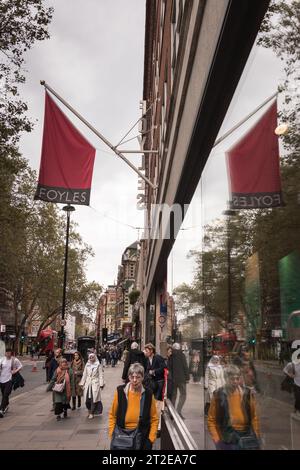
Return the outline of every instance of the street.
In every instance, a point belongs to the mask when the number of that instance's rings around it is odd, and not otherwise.
[[[38,360],[36,363],[37,367],[37,371],[35,372],[32,371],[33,367],[33,362],[28,359],[22,360],[24,358],[20,357],[23,367],[21,373],[25,381],[25,385],[23,388],[19,388],[13,392],[11,396],[15,397],[32,390],[46,381],[45,376],[45,370],[42,369],[45,360]]]
[[[24,388],[12,393],[8,412],[0,422],[0,449],[10,450],[33,449],[89,450],[102,449],[109,449],[108,428],[108,413],[112,400],[115,388],[119,385],[123,364],[121,363],[114,368],[109,367],[105,369],[105,386],[102,393],[103,415],[92,420],[87,420],[87,412],[84,405],[74,411],[69,410],[67,419],[57,422],[54,415],[50,410],[52,406],[52,393],[46,393],[45,372],[42,368],[43,361],[37,363],[38,372],[31,372],[33,366],[24,362],[22,373],[26,382]]]
[[[114,391],[121,382],[123,363],[119,362],[115,368],[109,366],[104,369],[105,379],[105,386],[102,393],[103,415],[92,420],[87,420],[87,413],[84,403],[81,408],[74,411],[68,410],[68,419],[57,422],[51,409],[52,403],[52,393],[46,393],[45,371],[43,368],[44,360],[37,361],[37,371],[33,371],[33,362],[27,358],[20,358],[23,363],[22,374],[25,380],[25,386],[11,394],[9,411],[0,422],[0,449],[15,450],[28,449],[78,449],[82,450],[109,449],[108,426],[108,414]],[[274,450],[291,449],[290,414],[293,410],[292,401],[288,404],[261,393],[258,396],[259,414],[261,426],[263,449],[268,450]],[[187,398],[184,408],[185,424],[196,442],[199,449],[205,449],[214,450],[214,445],[209,435],[203,413],[203,379],[199,385],[192,382],[187,385]],[[155,448],[159,450],[160,444],[159,438],[155,444]]]

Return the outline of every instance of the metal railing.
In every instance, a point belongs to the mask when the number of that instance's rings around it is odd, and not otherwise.
[[[162,413],[161,422],[161,444],[160,448],[163,450],[192,450],[190,451],[198,450],[198,447],[192,436],[188,430],[184,422],[175,409],[171,401],[167,399],[165,403],[165,408]]]

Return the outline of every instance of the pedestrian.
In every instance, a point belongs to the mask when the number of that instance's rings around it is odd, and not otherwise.
[[[179,396],[178,403],[176,408],[178,413],[182,419],[186,419],[182,414],[182,410],[185,403],[187,394],[186,389],[186,385],[189,381],[190,378],[189,373],[188,366],[185,354],[183,352],[179,343],[174,343],[172,347],[172,354],[169,361],[169,373],[171,374],[172,382],[172,389],[171,400],[175,408],[178,392],[179,390]]]
[[[109,348],[106,348],[105,358],[106,360],[106,366],[110,365],[111,361],[111,357]]]
[[[146,370],[147,364],[147,359],[144,353],[140,350],[137,342],[134,342],[131,344],[131,348],[124,363],[123,371],[122,376],[122,380],[127,383],[128,381],[128,371],[130,367],[133,363],[140,363],[144,368],[144,370]]]
[[[200,383],[201,376],[201,372],[200,355],[198,351],[197,350],[193,350],[192,353],[190,365],[190,372],[193,378],[193,382],[197,384]]]
[[[129,350],[126,348],[125,348],[121,357],[121,361],[125,363],[126,363],[126,361],[129,355]]]
[[[32,359],[34,359],[34,356],[36,351],[36,347],[34,343],[32,343],[30,349],[30,354]]]
[[[73,358],[71,363],[71,367],[73,372],[74,378],[74,394],[72,397],[72,410],[76,410],[76,398],[77,396],[78,406],[79,409],[81,406],[81,398],[83,394],[82,386],[80,388],[79,384],[83,375],[83,373],[85,365],[82,356],[80,352],[76,351],[73,356]]]
[[[0,408],[0,418],[3,418],[8,408],[9,404],[9,397],[11,393],[13,385],[13,376],[19,372],[22,368],[22,365],[20,361],[12,355],[12,349],[6,347],[5,357],[0,359],[0,386],[2,397]]]
[[[51,381],[55,371],[63,358],[62,354],[62,350],[63,349],[59,348],[55,350],[54,355],[51,360],[49,364],[49,375]]]
[[[49,383],[51,379],[50,372],[50,366],[51,362],[54,357],[54,353],[51,349],[50,351],[48,351],[44,366],[44,367],[46,371],[46,382]]]
[[[101,390],[104,386],[104,374],[102,366],[99,362],[96,355],[93,353],[89,354],[87,365],[86,363],[82,378],[79,384],[83,389],[84,400],[88,411],[88,418],[93,419],[96,414],[98,415],[102,414],[103,406],[102,408],[101,394]]]
[[[241,350],[240,355],[234,358],[233,364],[238,366],[241,369],[244,382],[245,385],[249,387],[258,392],[259,388],[257,377],[257,373],[253,361],[251,360],[250,353],[247,346],[242,346]]]
[[[118,354],[116,348],[113,348],[111,352],[111,364],[112,368],[113,366],[114,368],[117,363],[118,359]]]
[[[172,397],[173,383],[171,371],[171,358],[173,350],[171,345],[167,349],[166,368],[167,366],[168,371],[167,382],[167,397],[170,401]]]
[[[293,380],[293,388],[295,400],[294,409],[295,407],[295,412],[296,414],[300,414],[300,363],[289,362],[284,368],[283,371],[285,374]]]
[[[242,374],[240,369],[234,365],[230,365],[225,370],[225,385],[214,391],[209,410],[207,423],[209,432],[215,444],[217,450],[260,450],[259,425],[255,395],[251,389],[242,385]]]
[[[216,355],[213,355],[210,360],[206,368],[205,375],[204,386],[205,394],[204,392],[205,398],[205,414],[207,415],[208,411],[213,395],[214,391],[224,386],[225,385],[224,372],[223,366],[221,364],[220,357]]]
[[[141,450],[139,449],[151,450],[156,437],[158,426],[158,418],[154,396],[151,389],[143,387],[144,369],[142,365],[138,363],[134,363],[129,367],[128,374],[128,383],[117,387],[109,414],[109,435],[111,439],[111,450]],[[124,436],[126,441],[131,441],[124,445]],[[135,433],[136,438],[132,437]],[[120,443],[120,434],[122,442]]]
[[[53,375],[47,388],[47,391],[53,391],[54,411],[57,421],[60,421],[62,417],[67,418],[67,410],[71,408],[70,405],[71,397],[74,393],[74,377],[72,369],[69,366],[68,361],[64,358],[62,358],[59,365],[56,369]]]

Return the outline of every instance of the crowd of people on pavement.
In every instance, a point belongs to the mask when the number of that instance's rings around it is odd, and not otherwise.
[[[142,351],[134,340],[128,349],[122,350],[114,346],[105,346],[97,352],[93,349],[89,350],[86,361],[79,351],[75,352],[69,362],[64,356],[61,348],[48,352],[44,366],[46,373],[47,391],[52,392],[52,410],[58,422],[68,417],[68,409],[73,411],[82,406],[82,399],[87,411],[88,420],[103,413],[102,392],[105,385],[104,374],[106,367],[115,367],[120,360],[123,366],[119,385],[115,391],[109,413],[109,435],[111,439],[111,449],[151,449],[155,440],[160,434],[160,420],[165,398],[169,399],[182,420],[186,419],[183,410],[187,397],[187,385],[192,377],[192,383],[199,384],[203,375],[205,411],[208,430],[217,450],[261,449],[256,396],[260,390],[256,370],[247,346],[242,347],[239,354],[230,359],[216,355],[211,356],[204,370],[198,350],[191,350],[188,358],[179,343],[174,343],[167,348],[165,357],[157,353],[154,345],[148,342]],[[9,397],[14,386],[21,377],[22,363],[13,355],[12,350],[7,348],[4,358],[0,359],[0,386],[2,397],[0,408],[0,419],[4,416],[9,404]],[[300,364],[291,362],[284,367],[285,376],[293,382],[295,397],[295,411],[300,412]]]

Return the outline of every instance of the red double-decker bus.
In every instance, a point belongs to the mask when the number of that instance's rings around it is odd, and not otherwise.
[[[46,354],[50,351],[53,351],[56,345],[57,336],[57,332],[51,329],[51,328],[47,328],[43,330],[39,334],[38,338],[39,348],[39,354]]]
[[[235,345],[237,340],[237,335],[233,332],[226,332],[215,335],[212,340],[212,353],[215,355],[219,355],[221,356],[229,354],[233,349]]]

